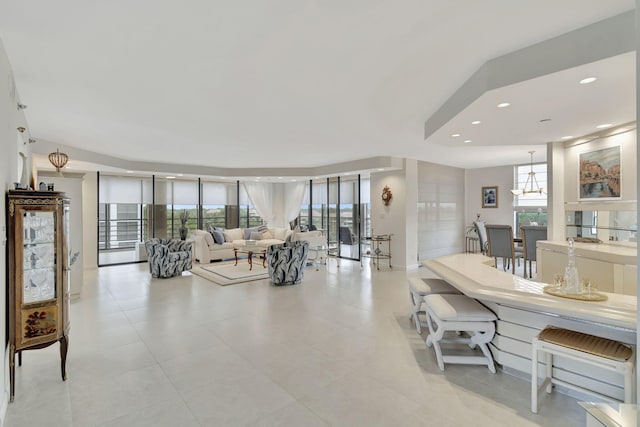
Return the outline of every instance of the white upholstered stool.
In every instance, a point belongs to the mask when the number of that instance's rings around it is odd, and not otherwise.
[[[419,334],[421,333],[421,326],[426,326],[426,323],[422,324],[419,318],[419,313],[424,313],[424,309],[422,307],[424,302],[423,297],[432,294],[459,294],[460,292],[455,288],[442,279],[434,278],[410,278],[409,281],[411,310],[410,315],[410,320],[413,319],[415,321],[416,329]]]
[[[631,347],[616,341],[574,331],[552,327],[548,327],[541,331],[532,341],[531,409],[532,412],[537,413],[538,395],[544,387],[547,393],[551,393],[553,384],[558,384],[571,389],[595,395],[606,400],[617,402],[615,399],[553,377],[553,356],[561,356],[620,373],[624,378],[624,403],[631,403],[633,398],[633,380],[634,362],[633,351]],[[538,388],[538,351],[543,352],[545,364],[545,377],[542,383]]]
[[[430,333],[426,341],[427,347],[433,345],[436,355],[439,368],[444,371],[444,363],[467,364],[475,364],[486,365],[492,373],[496,372],[493,358],[487,345],[492,339],[495,333],[495,314],[475,300],[463,295],[438,294],[424,296],[426,307],[427,321]],[[466,343],[473,349],[477,345],[481,350],[484,356],[443,355],[440,343]],[[471,337],[443,338],[445,331],[466,331]]]

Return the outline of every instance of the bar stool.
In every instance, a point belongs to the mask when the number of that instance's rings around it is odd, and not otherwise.
[[[439,368],[444,371],[444,363],[486,365],[492,373],[496,372],[493,357],[487,345],[493,338],[495,331],[495,314],[475,300],[463,295],[437,294],[424,296],[426,307],[427,321],[430,332],[425,343],[429,347],[434,346]],[[443,355],[440,345],[442,343],[466,343],[472,348],[478,346],[484,355],[482,356]],[[469,337],[459,336],[455,338],[444,338],[445,331],[468,332]]]
[[[455,288],[442,279],[434,278],[410,278],[409,280],[411,311],[409,317],[415,321],[417,333],[421,335],[421,326],[426,326],[426,323],[421,322],[419,318],[419,313],[424,313],[425,311],[422,307],[424,302],[423,297],[432,294],[459,294],[460,292]]]
[[[531,411],[537,413],[539,392],[544,388],[547,393],[551,393],[553,384],[558,384],[567,388],[591,394],[609,401],[620,402],[612,398],[582,387],[561,380],[553,376],[553,355],[564,357],[620,373],[624,376],[624,403],[631,403],[633,398],[633,378],[634,364],[633,351],[631,347],[616,341],[570,330],[552,327],[547,327],[538,334],[532,341],[531,400]],[[538,352],[543,352],[545,363],[545,377],[542,383],[538,388]]]

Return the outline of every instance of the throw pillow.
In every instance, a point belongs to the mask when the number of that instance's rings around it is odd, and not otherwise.
[[[245,240],[249,240],[252,232],[257,232],[259,228],[255,227],[251,227],[253,228],[248,228],[244,230],[244,238]]]
[[[217,244],[222,244],[225,242],[225,238],[223,232],[218,230],[214,230],[212,234],[214,242]]]
[[[208,224],[206,225],[207,231],[212,234],[215,229],[215,227],[210,224]]]
[[[250,235],[250,239],[247,240],[262,240],[263,236],[263,235],[261,232],[257,231],[252,231]]]
[[[206,232],[202,234],[207,245],[211,247],[214,245],[214,239],[211,233]]]
[[[274,240],[275,239],[284,241],[286,237],[287,228],[273,228],[273,232],[272,232]]]
[[[262,232],[262,239],[273,239],[275,238],[271,231],[267,229],[267,230]]]
[[[230,229],[223,232],[225,239],[225,241],[232,242],[235,240],[243,240],[243,230],[240,228],[236,228],[234,229]]]

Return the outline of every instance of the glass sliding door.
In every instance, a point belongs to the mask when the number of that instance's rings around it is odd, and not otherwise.
[[[338,178],[328,178],[327,183],[327,190],[326,188],[327,197],[326,208],[325,208],[327,217],[326,224],[327,233],[330,246],[335,247],[335,250],[338,256],[340,255],[340,248],[338,230]]]
[[[357,176],[354,177],[348,176],[346,177],[340,177],[339,182],[338,227],[338,234],[340,245],[340,256],[345,258],[360,259],[359,245],[360,237],[359,210],[359,180]]]

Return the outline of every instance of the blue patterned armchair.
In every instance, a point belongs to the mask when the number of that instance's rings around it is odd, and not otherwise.
[[[167,278],[177,276],[183,272],[192,268],[192,243],[174,239],[165,239],[153,238],[145,241],[145,247],[148,258],[149,267],[152,277],[161,278]]]
[[[268,247],[267,254],[268,272],[274,285],[300,284],[303,278],[309,249],[309,241],[295,241],[282,244],[276,244]]]

